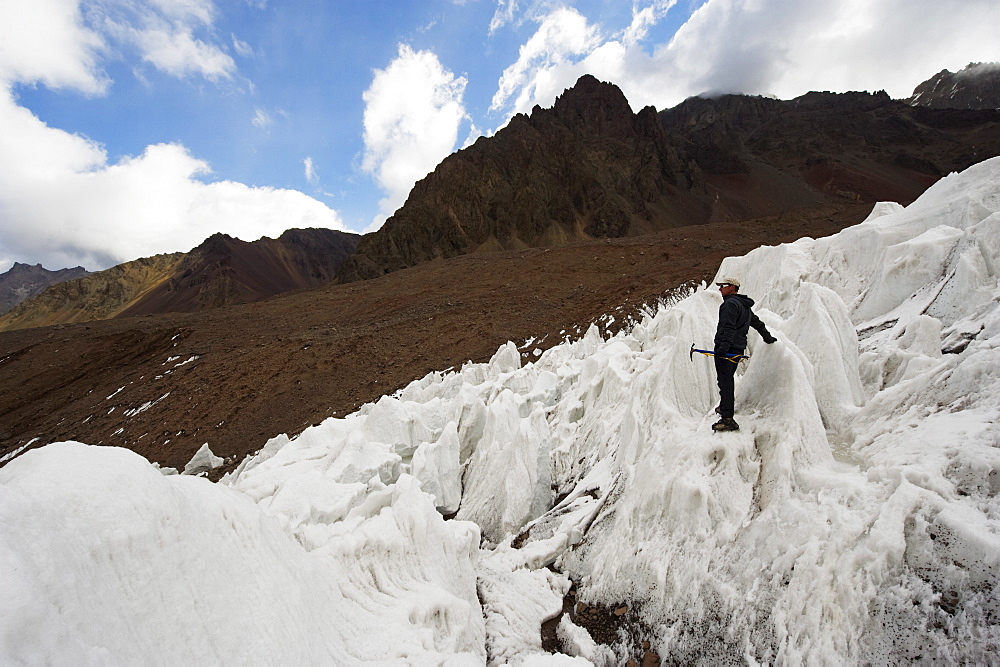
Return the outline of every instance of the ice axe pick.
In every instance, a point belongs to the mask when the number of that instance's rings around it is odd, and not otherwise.
[[[708,356],[715,357],[719,357],[731,362],[737,364],[746,359],[750,359],[748,355],[740,354],[718,354],[711,350],[697,349],[693,343],[692,343],[689,354],[689,359],[693,361],[693,353],[699,353]]]

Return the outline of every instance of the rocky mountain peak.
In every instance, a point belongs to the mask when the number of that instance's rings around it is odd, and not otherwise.
[[[572,88],[568,89],[555,100],[551,113],[569,128],[585,127],[594,132],[621,136],[631,132],[634,122],[634,114],[624,94],[616,85],[601,81],[588,74],[581,77]],[[532,115],[534,116],[541,111],[537,106]]]
[[[0,315],[8,312],[21,302],[40,293],[49,286],[72,279],[88,275],[88,271],[81,266],[51,271],[44,268],[40,263],[32,265],[16,262],[7,272],[0,274]]]
[[[910,97],[905,100],[906,104],[941,109],[970,109],[975,110],[1000,109],[1000,63],[971,63],[957,73],[945,69],[917,86]]]
[[[9,272],[18,272],[16,273],[24,272],[32,268],[43,269],[42,265],[39,263],[32,265],[21,263],[15,261],[12,266]]]
[[[620,88],[587,75],[558,97],[551,109],[535,108],[530,115],[518,114],[498,133],[446,158],[432,173],[416,184],[404,206],[378,231],[362,239],[355,254],[348,259],[337,279],[345,282],[375,277],[425,261],[468,253],[553,246],[581,240],[636,235],[706,220],[709,214],[699,170],[683,160],[660,127],[653,108],[634,114]]]
[[[190,252],[200,252],[206,254],[228,254],[233,252],[234,246],[246,243],[225,233],[215,233],[209,237]]]

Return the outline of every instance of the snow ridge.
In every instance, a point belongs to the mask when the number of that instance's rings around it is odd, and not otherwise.
[[[0,585],[12,594],[0,613],[0,662],[283,662],[512,663],[572,660],[543,653],[538,627],[557,615],[572,581],[582,602],[629,607],[662,658],[680,662],[989,662],[1000,648],[1000,286],[1000,158],[942,179],[909,207],[880,203],[866,221],[834,236],[761,249],[723,261],[718,274],[737,275],[778,342],[768,347],[754,335],[736,383],[738,433],[714,434],[715,377],[708,359],[689,359],[690,343],[708,344],[721,296],[704,286],[617,335],[606,338],[595,328],[526,362],[513,342],[501,347],[490,362],[429,375],[343,419],[330,419],[292,439],[279,435],[219,485],[193,477],[165,477],[132,452],[63,442],[28,452],[0,471]],[[564,615],[558,633],[578,664],[615,664],[635,646],[602,647]]]

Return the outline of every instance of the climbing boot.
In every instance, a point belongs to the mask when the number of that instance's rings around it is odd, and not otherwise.
[[[715,431],[736,431],[740,428],[737,422],[731,417],[724,417],[714,424],[711,428]]]

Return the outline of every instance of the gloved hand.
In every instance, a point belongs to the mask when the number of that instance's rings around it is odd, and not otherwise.
[[[713,351],[717,355],[724,356],[728,353],[730,348],[729,344],[716,344]]]
[[[771,344],[775,343],[777,339],[774,337],[769,335],[768,337],[764,337],[763,339],[766,344]]]

